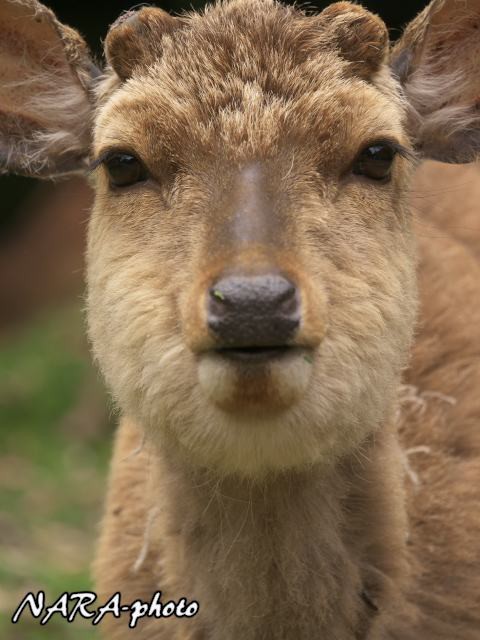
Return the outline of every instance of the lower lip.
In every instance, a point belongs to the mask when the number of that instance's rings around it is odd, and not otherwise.
[[[267,347],[265,348],[237,349],[233,348],[221,349],[216,350],[215,353],[227,360],[248,364],[255,364],[266,363],[271,361],[280,359],[298,352],[298,348],[290,347]]]

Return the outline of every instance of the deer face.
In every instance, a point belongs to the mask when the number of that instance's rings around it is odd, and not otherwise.
[[[324,37],[322,22],[273,5],[237,4],[178,28],[162,40],[162,54],[140,64],[99,109],[95,131],[94,155],[102,165],[96,171],[97,200],[90,227],[89,274],[89,309],[91,333],[97,356],[121,404],[155,432],[164,430],[201,463],[249,473],[326,460],[357,444],[385,418],[408,347],[415,308],[414,266],[409,217],[404,196],[412,162],[402,152],[410,144],[402,126],[403,106],[383,73],[380,87],[362,77],[330,46],[314,50],[315,37]],[[126,38],[128,19],[110,34],[106,44],[116,51]],[[384,29],[370,14],[353,12],[370,23],[373,34],[381,43]],[[386,51],[379,49],[379,65]]]
[[[408,32],[392,57],[404,82],[403,91],[387,65],[389,54],[385,25],[376,17],[350,2],[333,4],[316,18],[265,0],[234,0],[196,15],[175,19],[151,7],[125,16],[113,26],[106,40],[106,53],[112,69],[98,86],[93,139],[88,154],[97,195],[89,230],[88,270],[90,335],[96,357],[121,409],[141,423],[151,437],[183,454],[195,464],[252,477],[316,463],[328,464],[358,446],[390,416],[401,369],[406,363],[415,313],[415,259],[406,197],[415,154],[424,144],[435,157],[431,126],[441,120],[438,109],[428,110],[417,81],[408,104],[408,80],[436,44],[432,26],[449,3],[434,2]],[[467,146],[465,136],[439,136],[438,156],[462,161],[477,151],[476,114],[447,105],[448,116],[469,120],[473,132]],[[70,166],[73,144],[55,159],[60,166]],[[462,98],[465,104],[475,92],[470,89]],[[427,45],[417,48],[423,34]],[[434,69],[445,72],[444,61]]]

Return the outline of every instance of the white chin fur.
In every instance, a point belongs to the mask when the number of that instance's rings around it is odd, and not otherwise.
[[[200,387],[208,400],[218,407],[232,413],[242,413],[254,409],[255,413],[281,410],[292,406],[302,398],[307,390],[311,379],[313,364],[313,360],[302,348],[263,363],[247,363],[230,360],[216,353],[206,353],[200,357],[198,365],[198,379]]]

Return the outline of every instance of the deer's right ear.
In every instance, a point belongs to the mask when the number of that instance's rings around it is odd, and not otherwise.
[[[86,167],[90,144],[93,104],[91,86],[99,71],[92,62],[85,42],[76,31],[61,24],[52,12],[36,0],[0,0],[0,173],[8,172],[45,178],[57,177],[83,171]]]

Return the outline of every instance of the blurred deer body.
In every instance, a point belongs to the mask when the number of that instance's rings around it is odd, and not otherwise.
[[[88,270],[88,323],[94,354],[123,416],[118,434],[95,572],[97,588],[103,600],[119,590],[124,601],[145,600],[160,589],[164,600],[196,599],[201,609],[194,618],[143,619],[132,632],[123,618],[103,624],[107,637],[209,640],[279,640],[325,638],[340,640],[477,640],[480,636],[480,521],[476,488],[480,479],[478,361],[472,340],[480,311],[479,259],[465,243],[448,232],[440,214],[437,228],[413,217],[408,193],[418,157],[468,163],[480,150],[478,1],[433,0],[391,50],[385,25],[378,17],[349,2],[334,3],[315,17],[269,0],[232,0],[177,18],[151,7],[123,15],[109,30],[105,44],[107,67],[103,75],[91,64],[82,40],[35,0],[0,0],[1,55],[6,69],[0,94],[0,159],[6,170],[51,177],[91,168],[96,197],[89,225]],[[68,87],[75,109],[62,106],[53,83]],[[411,351],[419,301],[420,311],[411,365],[402,381]],[[24,41],[23,58],[13,43]],[[11,78],[23,78],[18,92]]]

